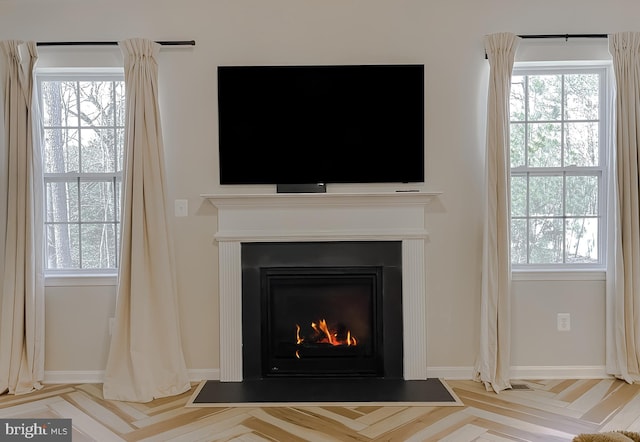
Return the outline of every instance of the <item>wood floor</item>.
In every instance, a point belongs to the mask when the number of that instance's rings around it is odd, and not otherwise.
[[[155,400],[145,404],[105,401],[102,397],[100,384],[48,385],[40,391],[24,396],[0,396],[0,418],[72,418],[74,442],[95,441],[186,441],[276,441],[281,442],[314,441],[452,441],[571,441],[576,434],[619,430],[640,431],[640,385],[631,385],[614,379],[566,380],[518,381],[532,389],[507,391],[499,394],[486,392],[481,384],[471,381],[446,381],[465,406],[431,407],[365,406],[347,407],[190,408],[184,407],[194,390],[179,396]]]

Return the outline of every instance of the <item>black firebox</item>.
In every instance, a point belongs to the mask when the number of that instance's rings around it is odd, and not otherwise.
[[[382,292],[382,270],[378,267],[296,267],[292,268],[266,268],[261,271],[262,287],[265,292],[262,297],[262,372],[264,376],[325,376],[338,375],[361,376],[382,376],[382,316],[378,313]]]
[[[243,379],[255,379],[293,377],[359,377],[402,378],[402,324],[401,243],[393,241],[366,241],[360,242],[248,243],[242,245],[243,341]]]

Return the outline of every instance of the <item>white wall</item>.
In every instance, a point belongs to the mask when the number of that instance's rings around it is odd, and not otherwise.
[[[428,362],[433,374],[448,372],[469,373],[475,357],[479,307],[481,256],[481,193],[483,174],[484,115],[488,68],[483,49],[483,35],[495,32],[537,33],[605,33],[637,29],[640,3],[634,0],[576,0],[527,2],[510,0],[460,0],[453,2],[426,0],[150,0],[99,2],[95,0],[0,0],[0,38],[50,41],[118,40],[131,37],[145,37],[158,40],[193,39],[198,43],[194,48],[163,48],[160,57],[160,91],[168,177],[169,209],[174,199],[183,198],[189,201],[189,217],[174,219],[182,336],[188,368],[196,371],[218,368],[217,293],[217,248],[212,238],[216,228],[216,212],[199,194],[235,191],[218,185],[217,164],[216,66],[227,64],[422,63],[426,66],[426,190],[445,192],[428,210],[428,227],[432,239],[427,246],[428,332]],[[518,281],[514,282],[513,365],[517,367],[602,367],[604,363],[604,282],[597,279],[589,281]],[[46,370],[52,372],[101,370],[105,364],[108,345],[107,323],[115,308],[114,290],[103,287],[56,287],[47,289],[47,321]],[[555,331],[555,315],[559,312],[571,312],[574,327],[569,333]],[[40,47],[43,58],[52,50]],[[270,191],[270,187],[244,190]]]

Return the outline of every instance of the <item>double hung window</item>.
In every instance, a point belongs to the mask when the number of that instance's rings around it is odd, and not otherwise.
[[[515,67],[513,72],[510,102],[511,224],[511,246],[512,264],[514,268],[600,268],[604,265],[605,223],[605,193],[609,124],[607,104],[607,69],[602,66],[557,66]]]
[[[43,72],[36,75],[44,133],[42,156],[45,190],[44,232],[45,238],[45,268],[50,273],[113,273],[118,266],[120,227],[120,203],[123,160],[125,96],[122,72],[73,71],[69,72]]]

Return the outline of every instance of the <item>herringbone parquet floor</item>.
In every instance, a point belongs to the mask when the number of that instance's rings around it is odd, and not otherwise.
[[[100,384],[65,385],[48,385],[40,391],[24,396],[0,396],[0,418],[71,418],[74,429],[73,442],[96,441],[102,442],[121,441],[276,441],[281,442],[314,441],[348,441],[359,442],[382,441],[571,441],[576,434],[617,430],[640,431],[640,385],[630,385],[615,379],[563,380],[521,381],[532,389],[524,391],[514,390],[498,394],[487,392],[481,384],[471,381],[446,381],[465,406],[433,407],[374,406],[191,408],[185,406],[194,389],[180,396],[155,400],[145,404],[105,401],[102,397]]]

